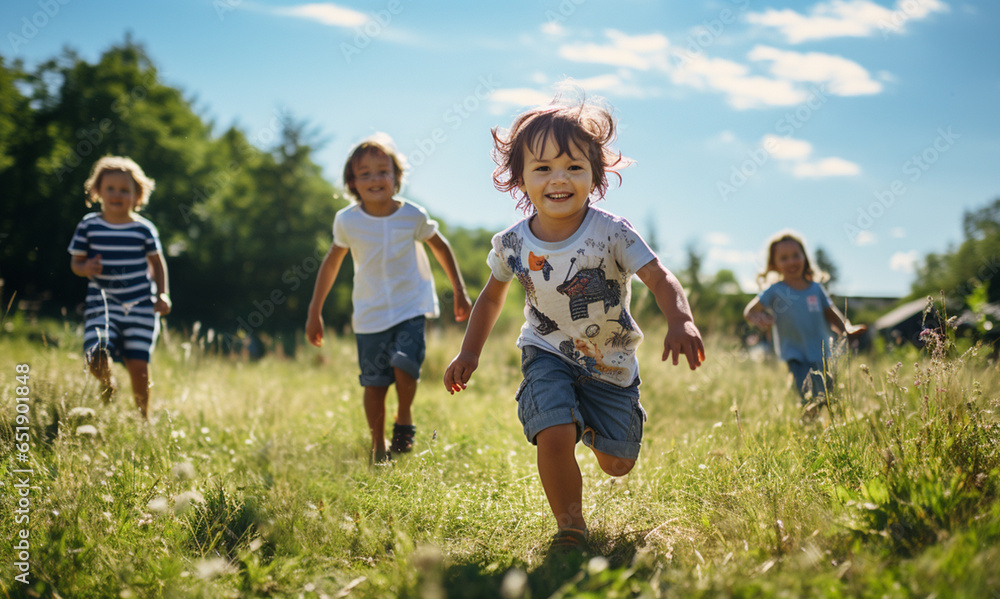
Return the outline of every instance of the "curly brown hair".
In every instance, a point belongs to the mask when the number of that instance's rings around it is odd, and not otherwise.
[[[517,208],[527,214],[535,209],[525,193],[518,199],[517,192],[522,184],[525,161],[525,151],[528,147],[536,155],[543,153],[547,142],[551,139],[557,146],[560,155],[567,154],[573,158],[572,144],[585,151],[593,171],[592,194],[598,199],[603,199],[608,186],[607,173],[613,173],[621,183],[620,170],[633,162],[611,147],[616,138],[616,124],[610,110],[593,101],[589,103],[584,99],[572,104],[560,104],[556,98],[551,104],[533,108],[517,117],[509,130],[503,131],[498,127],[491,129],[494,145],[492,156],[497,166],[493,173],[494,186],[500,191],[508,192],[518,200]]]

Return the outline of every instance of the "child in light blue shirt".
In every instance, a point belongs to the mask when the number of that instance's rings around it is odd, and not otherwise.
[[[780,358],[786,361],[792,374],[803,406],[811,404],[821,405],[825,402],[827,383],[824,375],[831,352],[831,331],[853,337],[862,335],[866,330],[866,326],[852,326],[833,304],[824,288],[814,280],[818,274],[812,267],[800,237],[790,232],[783,232],[774,237],[768,246],[767,266],[762,279],[772,271],[782,277],[749,303],[743,313],[747,322],[763,330],[773,329],[774,345]]]

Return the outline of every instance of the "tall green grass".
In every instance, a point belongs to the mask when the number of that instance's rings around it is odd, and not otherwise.
[[[642,453],[633,473],[617,480],[603,474],[587,448],[577,446],[585,484],[584,507],[595,551],[592,555],[548,556],[546,545],[555,528],[534,467],[534,448],[524,440],[512,396],[521,378],[514,330],[494,332],[469,390],[451,397],[440,383],[443,370],[462,341],[457,333],[432,332],[414,414],[419,428],[415,450],[387,467],[368,467],[368,438],[357,380],[354,342],[339,339],[320,350],[302,349],[294,360],[270,357],[254,363],[212,355],[175,333],[154,356],[151,422],[135,417],[127,392],[109,407],[98,402],[96,382],[84,371],[78,332],[55,323],[39,326],[11,319],[0,337],[0,483],[0,589],[8,596],[75,597],[317,597],[824,596],[939,596],[1000,597],[1000,438],[997,369],[979,351],[956,347],[950,335],[938,334],[923,353],[904,348],[882,355],[843,356],[836,365],[830,408],[814,423],[803,425],[783,363],[754,358],[724,339],[710,339],[707,364],[694,373],[657,361],[663,330],[649,330],[641,355],[642,401],[649,415]],[[15,582],[14,473],[14,367],[18,362],[31,366],[31,585]],[[122,389],[128,388],[125,370],[117,370]]]

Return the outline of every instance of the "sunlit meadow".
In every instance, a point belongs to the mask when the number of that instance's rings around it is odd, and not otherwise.
[[[547,543],[555,527],[534,468],[534,449],[522,436],[513,396],[520,379],[515,330],[495,331],[469,390],[453,397],[444,391],[440,376],[461,342],[459,330],[432,331],[414,415],[419,428],[415,450],[387,467],[368,467],[366,430],[352,338],[333,339],[321,350],[302,347],[294,358],[271,356],[253,362],[206,351],[203,340],[170,330],[154,358],[150,423],[133,416],[128,392],[106,407],[99,401],[97,383],[84,370],[79,332],[67,324],[28,324],[14,314],[0,333],[2,406],[0,464],[1,591],[9,596],[72,597],[452,597],[931,596],[1000,598],[1000,439],[997,368],[987,354],[938,331],[923,352],[908,348],[840,357],[830,407],[815,423],[803,424],[782,363],[743,351],[736,342],[710,337],[707,363],[696,372],[659,362],[657,346],[664,332],[651,327],[641,354],[642,400],[648,414],[642,453],[634,472],[618,480],[604,475],[587,448],[578,446],[593,553],[549,556]],[[16,462],[17,364],[29,364],[30,462]],[[20,494],[14,469],[31,469],[27,525],[16,520]],[[28,585],[16,579],[20,530],[29,533]],[[127,374],[118,366],[118,382],[127,389]]]

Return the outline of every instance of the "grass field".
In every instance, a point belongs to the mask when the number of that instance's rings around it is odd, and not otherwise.
[[[302,349],[295,359],[268,357],[253,363],[210,355],[177,333],[162,341],[154,360],[150,424],[133,415],[127,392],[107,407],[97,400],[97,383],[84,371],[79,334],[65,325],[32,326],[9,318],[0,337],[0,496],[0,596],[81,597],[589,597],[847,596],[1000,598],[1000,376],[983,351],[964,352],[943,336],[930,350],[844,356],[836,366],[837,387],[820,421],[802,426],[783,363],[752,360],[733,343],[709,338],[708,361],[697,373],[657,362],[663,331],[649,329],[641,356],[642,400],[649,416],[640,460],[631,475],[615,480],[603,474],[587,448],[577,446],[584,477],[584,511],[592,529],[593,555],[547,556],[547,544],[555,528],[534,467],[534,449],[522,435],[512,396],[521,378],[514,331],[494,332],[469,391],[450,397],[440,383],[443,370],[461,342],[458,332],[432,333],[415,415],[419,429],[415,451],[386,467],[369,468],[366,431],[352,339],[329,342],[322,351]],[[17,431],[18,404],[28,422],[30,431]],[[29,433],[30,448],[18,447],[17,433]],[[29,365],[28,378],[17,381],[17,364]],[[117,366],[118,381],[127,389],[127,375]]]

